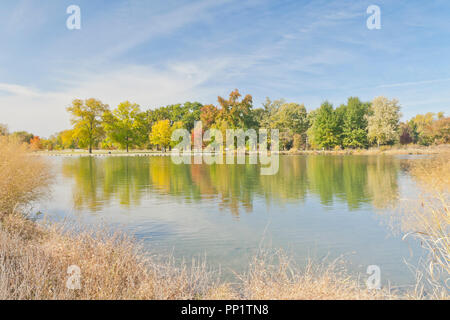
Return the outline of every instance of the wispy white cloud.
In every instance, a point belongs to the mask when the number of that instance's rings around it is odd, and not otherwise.
[[[443,79],[423,80],[419,81],[405,82],[389,84],[385,84],[377,86],[377,87],[382,88],[404,87],[409,86],[414,86],[426,84],[430,84],[437,83],[446,82],[450,81],[450,78],[443,78]]]
[[[139,103],[144,109],[164,105],[188,101],[207,101],[214,96],[214,87],[204,86],[228,65],[219,61],[191,61],[172,63],[162,68],[135,65],[99,74],[91,73],[82,74],[68,83],[63,90],[55,91],[46,91],[16,84],[0,83],[0,108],[1,122],[7,123],[11,130],[24,130],[31,131],[39,135],[47,136],[55,132],[65,129],[69,126],[69,117],[65,109],[76,98],[86,98],[95,97],[114,107],[123,101],[128,100]]]

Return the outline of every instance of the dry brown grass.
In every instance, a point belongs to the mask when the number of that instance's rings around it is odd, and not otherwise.
[[[6,214],[10,214],[16,210],[24,212],[26,206],[31,204],[34,201],[48,194],[50,184],[52,180],[52,175],[47,163],[41,158],[29,156],[29,146],[12,140],[8,137],[0,136],[0,216]]]
[[[418,281],[416,291],[422,295],[426,292],[431,298],[442,299],[449,299],[450,279],[450,214],[449,210],[450,196],[450,156],[446,154],[429,159],[411,162],[410,171],[422,190],[422,192],[414,209],[409,211],[403,217],[403,226],[408,232],[405,237],[416,237],[429,254],[427,260],[423,263],[422,268],[416,269]]]
[[[348,275],[344,267],[338,264],[343,261],[337,260],[329,264],[321,263],[315,263],[309,262],[305,268],[300,268],[293,263],[286,255],[281,252],[274,255],[267,252],[262,252],[255,257],[251,265],[248,273],[241,277],[244,296],[246,299],[265,300],[271,299],[282,300],[362,300],[385,299],[396,299],[398,297],[387,290],[369,290],[356,279]]]

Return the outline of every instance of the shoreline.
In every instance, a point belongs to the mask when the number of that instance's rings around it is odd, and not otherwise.
[[[349,155],[428,155],[450,153],[450,147],[449,143],[444,145],[432,146],[425,147],[425,146],[414,145],[402,147],[398,147],[394,146],[390,147],[383,146],[379,148],[361,149],[327,150],[297,150],[281,151],[275,152],[281,155],[334,155],[338,156]],[[35,151],[34,155],[51,156],[59,156],[74,157],[78,156],[83,157],[116,157],[120,156],[137,157],[166,156],[172,156],[172,151],[165,152],[149,150],[133,150],[127,153],[126,151],[118,150],[94,150],[90,155],[87,150],[58,150],[56,151]],[[193,156],[201,154],[202,155],[210,155],[213,153],[207,152],[191,152],[187,154]],[[222,155],[226,155],[225,150]],[[250,154],[247,150],[246,155]],[[254,152],[258,154],[262,152]]]

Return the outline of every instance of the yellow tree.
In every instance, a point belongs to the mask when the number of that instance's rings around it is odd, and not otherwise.
[[[169,120],[160,120],[155,123],[152,127],[152,129],[150,135],[150,142],[155,145],[159,146],[163,149],[164,147],[164,149],[170,145],[172,132]]]
[[[72,101],[72,106],[68,107],[67,111],[71,113],[71,122],[74,127],[74,137],[78,138],[80,144],[88,147],[90,153],[92,153],[92,148],[96,145],[103,135],[104,133],[102,125],[102,115],[109,109],[108,105],[104,104],[100,101],[93,98],[84,100],[76,99]]]
[[[60,132],[59,136],[61,141],[61,146],[62,144],[63,149],[75,149],[77,145],[77,142],[75,137],[74,136],[74,130],[65,130],[61,132]]]

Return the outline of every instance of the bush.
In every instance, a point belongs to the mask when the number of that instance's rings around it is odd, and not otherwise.
[[[48,194],[50,184],[52,180],[52,174],[49,165],[45,163],[42,158],[29,154],[30,150],[28,146],[13,139],[8,137],[0,137],[0,216],[13,213],[15,210],[26,211],[26,207],[30,205],[34,201]]]

